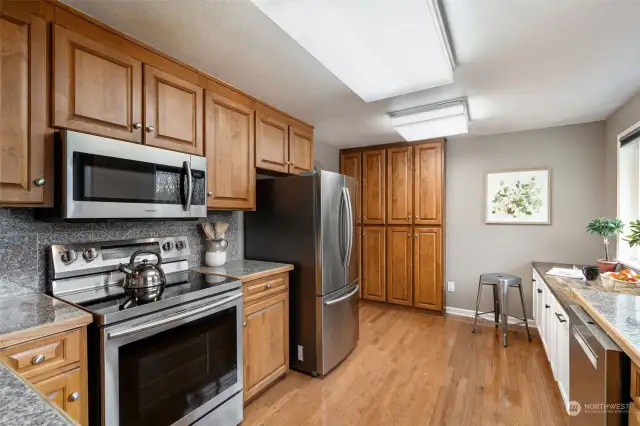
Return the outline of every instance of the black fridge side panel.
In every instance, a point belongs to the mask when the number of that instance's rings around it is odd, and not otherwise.
[[[290,272],[289,300],[290,322],[290,367],[313,375],[316,369],[316,318],[315,307],[316,253],[316,236],[314,220],[315,205],[314,176],[293,176],[281,178],[257,180],[256,189],[256,211],[245,213],[245,258],[294,264],[294,270]],[[302,352],[299,357],[299,345]]]

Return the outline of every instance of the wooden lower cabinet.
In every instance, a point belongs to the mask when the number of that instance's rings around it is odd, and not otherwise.
[[[354,243],[356,248],[356,252],[357,266],[358,270],[357,274],[359,282],[359,289],[358,291],[360,299],[362,296],[362,248],[361,250],[362,242],[362,226],[354,226],[355,239]]]
[[[413,304],[412,255],[413,235],[411,227],[387,227],[387,301],[391,303],[409,306]]]
[[[243,368],[244,380],[244,398],[245,402],[253,398],[289,370],[289,310],[288,273],[286,273],[244,283],[244,294],[250,292],[253,296],[253,302],[245,305],[244,310],[243,352],[244,362]],[[279,283],[284,278],[285,286],[277,286],[282,290],[277,294],[273,295],[273,283]]]
[[[83,391],[82,374],[80,367],[72,370],[34,383],[33,386],[45,396],[49,400],[63,410],[78,423],[82,423],[86,395]]]
[[[442,311],[443,307],[442,257],[442,232],[440,228],[414,228],[413,266],[414,272],[414,306],[417,307]]]
[[[21,377],[30,383],[48,399],[81,425],[88,425],[88,391],[86,326],[73,329],[0,348],[0,361],[10,368]]]
[[[386,256],[386,231],[385,227],[363,227],[362,232],[362,298],[371,300],[382,301],[386,301],[386,286],[385,284],[386,264],[385,260]]]
[[[637,406],[633,401],[630,405],[629,414],[629,423],[628,421],[629,426],[640,426],[640,411]]]

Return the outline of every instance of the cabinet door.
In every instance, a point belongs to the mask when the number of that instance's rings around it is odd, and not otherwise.
[[[362,244],[362,298],[367,299],[381,301],[386,301],[385,271],[386,267],[385,257],[386,253],[385,240],[385,227],[363,227]]]
[[[356,253],[358,265],[358,279],[360,287],[359,288],[359,296],[361,299],[362,295],[362,263],[362,226],[355,226],[355,239],[354,243],[356,246]]]
[[[360,152],[340,154],[340,173],[353,178],[356,180],[356,190],[352,202],[356,204],[353,207],[356,218],[356,224],[361,224],[361,159],[362,155]]]
[[[81,370],[79,368],[74,370],[34,383],[34,387],[39,391],[50,401],[59,407],[78,423],[83,423],[83,407],[86,405],[85,400],[88,395],[83,395]]]
[[[568,316],[557,300],[555,300],[555,319],[557,322],[557,334],[556,338],[557,346],[556,354],[557,366],[557,379],[560,390],[565,406],[567,406],[570,400],[569,387],[569,375],[570,377],[569,365],[570,361],[569,344],[570,333]]]
[[[414,306],[417,307],[442,311],[443,307],[442,257],[442,237],[440,228],[414,228],[414,246],[413,251],[414,259],[413,263],[414,269]]]
[[[272,117],[262,112],[256,112],[256,136],[255,145],[256,167],[269,170],[285,173],[289,173],[289,136],[287,124]]]
[[[441,143],[429,143],[421,145],[414,146],[414,224],[421,225],[438,225],[442,224],[443,185],[444,180],[443,175],[443,152]]]
[[[244,330],[243,334],[244,362],[244,398],[246,402],[287,371],[289,366],[289,321],[288,292],[284,292],[279,295],[270,298],[258,303],[245,307],[244,312]]]
[[[47,70],[47,28],[45,20],[37,16],[26,13],[14,16],[8,8],[13,5],[7,4],[0,12],[0,179],[0,203],[31,204],[44,202],[45,195],[43,183],[50,186],[53,182],[45,182],[45,163],[54,161],[52,157],[45,158],[45,141],[47,129]]]
[[[205,152],[207,159],[207,172],[208,208],[225,209],[255,209],[254,123],[254,113],[252,109],[226,98],[211,91],[207,91],[206,98],[206,135]]]
[[[412,224],[413,198],[413,178],[412,155],[413,151],[412,147],[402,147],[400,148],[392,148],[387,150],[387,177],[388,181],[387,190],[387,224]]]
[[[385,195],[386,191],[385,186],[385,150],[376,150],[374,151],[365,151],[362,155],[362,208],[363,224],[385,224]]]
[[[538,301],[539,289],[537,281],[537,275],[535,271],[535,269],[532,273],[532,316],[535,321],[538,321]]]
[[[150,66],[144,65],[144,104],[145,118],[144,127],[145,131],[144,142],[148,145],[199,155],[203,155],[203,88]]]
[[[293,126],[289,126],[289,151],[290,163],[289,172],[293,174],[299,174],[302,172],[312,170],[314,165],[314,148],[313,133],[314,132]]]
[[[412,267],[412,247],[413,237],[411,227],[387,227],[387,301],[390,303],[411,306],[413,302]]]
[[[53,126],[136,142],[142,142],[142,102],[142,67],[141,62],[119,51],[112,49],[55,24],[54,35],[53,68],[53,101],[54,105]]]

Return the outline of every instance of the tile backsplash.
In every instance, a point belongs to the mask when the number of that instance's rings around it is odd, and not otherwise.
[[[198,265],[202,263],[206,249],[204,235],[200,227],[201,221],[226,221],[230,225],[227,234],[229,245],[227,251],[228,259],[232,260],[240,258],[238,226],[239,212],[209,212],[208,218],[197,221],[109,221],[94,223],[48,223],[35,220],[35,210],[28,208],[0,208],[0,297],[12,294],[45,291],[46,287],[48,258],[46,251],[47,247],[52,244],[114,240],[187,235],[191,251],[190,265]]]

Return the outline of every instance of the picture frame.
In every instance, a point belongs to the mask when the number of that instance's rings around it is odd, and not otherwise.
[[[549,168],[536,168],[534,169],[522,169],[487,172],[485,179],[485,224],[516,225],[551,225],[551,174]]]

